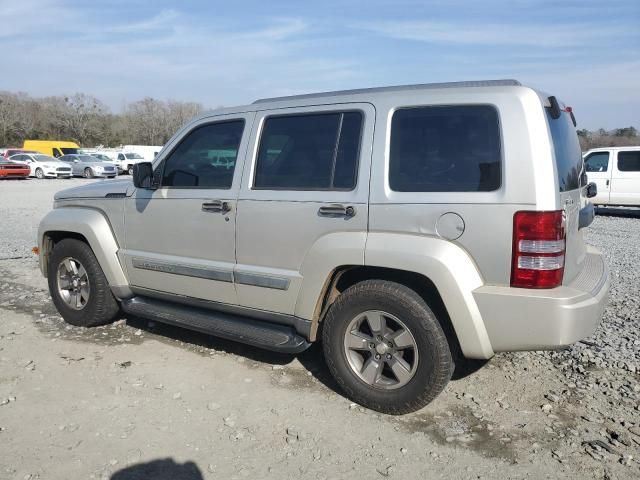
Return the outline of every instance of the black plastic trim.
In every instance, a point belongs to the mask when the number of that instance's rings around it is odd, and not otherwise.
[[[295,332],[292,327],[270,323],[230,314],[144,297],[135,297],[122,302],[122,308],[126,313],[160,322],[187,328],[230,340],[281,353],[295,354],[304,351],[310,346],[309,342]]]

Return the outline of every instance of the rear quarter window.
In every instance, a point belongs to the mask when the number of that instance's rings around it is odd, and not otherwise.
[[[396,111],[392,116],[389,168],[389,185],[392,190],[400,192],[485,192],[497,190],[501,184],[501,143],[498,113],[494,107],[486,105],[465,105],[461,106],[436,106],[403,108]]]
[[[618,151],[618,170],[628,172],[640,172],[640,151]]]
[[[553,119],[550,111],[547,107],[547,117],[555,155],[558,178],[559,191],[561,192],[574,190],[580,188],[580,178],[583,168],[583,160],[578,138],[575,128],[569,114],[565,112],[561,113],[560,118]]]

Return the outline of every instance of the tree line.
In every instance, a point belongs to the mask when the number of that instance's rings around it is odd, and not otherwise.
[[[81,93],[70,96],[53,96],[37,98],[24,93],[0,92],[0,146],[22,146],[24,139],[43,139],[72,140],[85,147],[101,146],[115,146],[127,144],[162,145],[182,126],[191,118],[204,110],[201,103],[157,100],[149,97],[127,104],[122,114],[114,114],[96,97]],[[602,128],[595,131],[580,129],[578,134],[582,151],[597,147],[638,145],[640,141],[637,129],[631,126],[608,131]]]
[[[24,139],[49,139],[74,141],[84,147],[103,146],[116,146],[126,144],[163,145],[182,126],[191,118],[203,111],[203,105],[194,102],[165,101],[147,98],[127,104],[123,112],[119,114],[112,113],[107,106],[95,97],[81,93],[69,96],[53,96],[37,98],[24,93],[0,92],[0,146],[22,146]]]
[[[586,129],[580,129],[577,131],[580,142],[581,148],[584,151],[594,148],[638,145],[640,144],[640,140],[637,129],[631,125],[630,127],[620,128],[608,131],[602,128],[595,131],[590,131]]]

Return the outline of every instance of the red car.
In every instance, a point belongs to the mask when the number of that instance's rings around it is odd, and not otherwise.
[[[29,153],[33,154],[40,153],[35,151],[20,149],[22,148],[9,148],[4,151],[0,157],[1,158],[7,159],[11,156],[16,154],[25,153]]]
[[[20,179],[24,179],[28,178],[30,173],[30,169],[29,165],[6,161],[0,157],[0,179],[16,178]]]

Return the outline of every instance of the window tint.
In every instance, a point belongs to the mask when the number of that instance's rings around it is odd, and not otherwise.
[[[605,172],[608,170],[609,158],[609,152],[596,152],[587,156],[585,160],[585,164],[586,172]]]
[[[618,170],[621,171],[636,172],[640,172],[640,151],[618,151]]]
[[[547,114],[555,156],[558,175],[559,188],[559,192],[574,190],[580,187],[580,178],[583,167],[583,161],[578,137],[569,113],[563,112],[559,118],[553,119],[549,108],[546,108]]]
[[[125,158],[124,154],[120,153],[119,155],[118,153],[118,160],[125,160]]]
[[[334,113],[284,116],[267,118],[261,138],[255,174],[254,187],[260,189],[323,190],[329,189],[340,190],[350,190],[355,187],[362,125],[362,114],[357,112]]]
[[[165,161],[162,182],[162,186],[176,187],[213,188],[227,189],[231,187],[238,150],[242,136],[245,121],[238,120],[229,122],[209,124],[197,128],[188,134]],[[220,161],[220,157],[225,158],[224,162]]]
[[[389,184],[392,190],[403,192],[465,192],[492,191],[500,188],[501,178],[501,148],[498,115],[494,107],[487,106],[432,106],[400,109],[393,114],[391,131]]]

